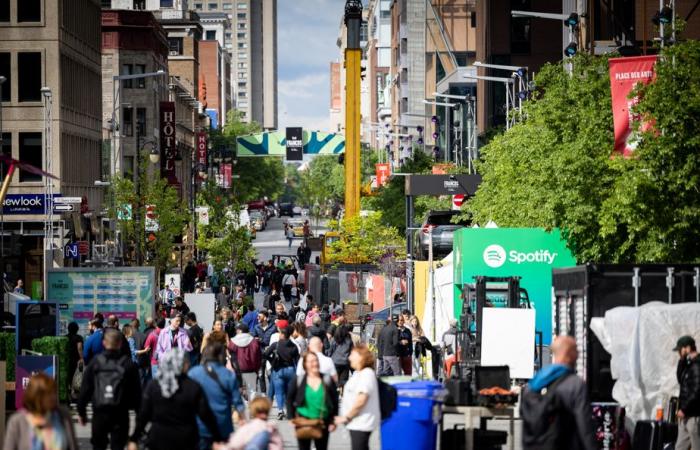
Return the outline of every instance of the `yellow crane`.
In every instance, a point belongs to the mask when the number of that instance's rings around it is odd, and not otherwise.
[[[360,38],[362,19],[362,0],[346,0],[344,17],[347,33],[347,43],[345,53],[346,87],[346,93],[345,156],[344,160],[345,170],[345,217],[351,218],[357,216],[360,210],[361,169],[360,164],[360,130],[361,116],[360,105],[361,83],[361,59],[362,51],[360,43]]]

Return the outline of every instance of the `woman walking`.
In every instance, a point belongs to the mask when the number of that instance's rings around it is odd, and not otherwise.
[[[363,344],[353,348],[350,354],[349,360],[354,373],[345,385],[341,416],[336,418],[335,424],[345,424],[350,433],[352,450],[369,450],[369,440],[372,432],[380,426],[381,416],[377,378],[374,369],[375,364],[374,357],[367,346]]]
[[[350,333],[350,328],[346,325],[340,325],[336,329],[331,346],[331,359],[335,365],[338,376],[338,385],[342,390],[348,379],[350,370],[349,359],[350,353],[353,346],[353,342]]]
[[[137,444],[145,432],[147,424],[151,424],[147,439],[147,445],[150,450],[190,450],[198,448],[199,438],[197,417],[203,422],[211,434],[213,442],[222,442],[225,437],[221,435],[214,415],[209,406],[204,392],[198,383],[187,377],[188,360],[184,349],[176,347],[159,357],[159,368],[155,378],[144,391],[140,411],[137,418],[135,430],[129,440],[128,450],[138,450]]]
[[[10,418],[7,424],[3,448],[5,450],[27,450],[31,449],[54,450],[79,450],[70,411],[58,404],[57,386],[55,380],[41,372],[30,378],[22,400],[23,408],[14,413]]]
[[[263,355],[265,359],[269,361],[272,369],[271,374],[271,381],[274,391],[274,396],[278,410],[278,419],[283,421],[286,417],[284,411],[285,400],[289,385],[294,377],[296,364],[299,357],[299,352],[297,347],[291,340],[291,328],[287,326],[279,330],[279,340],[266,348]]]
[[[318,356],[314,353],[306,352],[302,362],[306,374],[300,378],[295,377],[290,386],[287,398],[288,412],[295,427],[299,450],[310,450],[312,441],[314,442],[316,450],[326,450],[328,446],[329,433],[334,431],[336,426],[333,422],[338,412],[338,398],[337,387],[330,376],[321,376]]]

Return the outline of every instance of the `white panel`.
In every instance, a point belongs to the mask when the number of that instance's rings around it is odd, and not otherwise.
[[[212,292],[205,294],[185,294],[185,302],[192,312],[196,313],[198,325],[204,330],[210,330],[213,324],[215,315],[215,296]]]
[[[486,366],[492,366],[505,365],[509,366],[511,378],[528,379],[532,378],[534,371],[535,337],[535,309],[488,308],[483,308],[481,365]]]

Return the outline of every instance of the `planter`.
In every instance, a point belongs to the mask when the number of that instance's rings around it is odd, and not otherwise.
[[[372,312],[373,305],[369,303],[343,303],[343,310],[345,314],[346,320],[351,323],[360,322],[360,317]]]

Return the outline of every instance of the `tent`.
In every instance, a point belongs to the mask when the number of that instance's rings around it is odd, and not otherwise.
[[[453,253],[451,253],[442,260],[435,264],[434,277],[435,287],[434,291],[435,307],[435,333],[433,337],[433,291],[432,280],[428,272],[425,294],[425,307],[422,315],[421,322],[426,337],[432,342],[440,342],[444,333],[448,330],[450,320],[455,319],[454,308],[454,294],[453,283],[454,279],[453,260]]]

